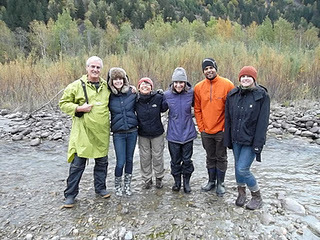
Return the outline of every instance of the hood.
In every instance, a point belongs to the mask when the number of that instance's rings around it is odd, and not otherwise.
[[[123,87],[121,89],[121,93],[122,93],[126,93],[128,92],[130,88],[129,79],[124,69],[118,67],[114,67],[110,69],[108,73],[107,78],[108,85],[112,92],[112,93],[117,94],[119,94],[120,92],[113,86],[113,82],[112,81],[117,78],[122,78],[124,81]]]

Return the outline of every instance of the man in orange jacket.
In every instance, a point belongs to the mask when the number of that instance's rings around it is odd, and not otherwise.
[[[223,146],[223,136],[225,116],[225,103],[228,92],[234,88],[234,84],[229,80],[218,75],[217,72],[217,65],[214,59],[210,58],[205,58],[202,63],[202,69],[205,76],[205,79],[195,85],[194,92],[194,111],[198,127],[201,134],[202,144],[206,152],[206,166],[208,171],[209,179],[208,183],[202,187],[202,191],[210,191],[216,187],[216,192],[218,196],[222,196],[225,192],[224,183],[225,173],[227,169],[227,152],[226,147]]]

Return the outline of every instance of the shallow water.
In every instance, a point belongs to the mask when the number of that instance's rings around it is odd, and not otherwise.
[[[205,153],[202,147],[200,138],[195,140],[193,159],[195,166],[195,171],[191,180],[192,193],[188,195],[181,192],[175,193],[171,191],[173,180],[170,174],[170,160],[167,147],[164,154],[166,170],[163,189],[157,189],[143,190],[139,170],[139,157],[137,147],[134,160],[133,193],[131,197],[118,198],[113,194],[110,199],[102,199],[94,194],[92,173],[94,160],[90,160],[83,175],[80,185],[80,192],[77,198],[76,206],[72,209],[60,209],[63,202],[63,193],[69,165],[66,161],[67,142],[60,142],[46,141],[36,147],[30,147],[28,141],[13,142],[0,139],[0,177],[1,181],[0,188],[0,239],[23,239],[27,233],[32,233],[35,239],[49,239],[55,236],[66,237],[63,239],[91,239],[100,235],[114,236],[112,231],[119,231],[122,227],[132,231],[137,239],[153,238],[182,239],[192,236],[198,239],[245,239],[249,236],[258,237],[262,239],[272,239],[272,231],[292,223],[314,220],[319,221],[320,211],[320,180],[319,176],[320,168],[320,146],[312,145],[301,139],[280,140],[273,138],[269,138],[262,154],[262,163],[255,162],[252,169],[258,180],[265,203],[263,209],[258,211],[240,211],[234,204],[236,194],[232,152],[229,151],[229,163],[226,180],[226,188],[227,192],[223,198],[217,197],[214,192],[204,193],[200,191],[201,185],[207,181],[207,175],[205,167]],[[277,213],[275,205],[280,194],[296,200],[306,208],[306,216],[298,216],[292,213]],[[107,182],[107,187],[113,191],[114,177],[113,173],[115,162],[114,152],[111,145],[109,157],[109,168]],[[274,223],[268,226],[261,224],[259,220],[263,212],[270,212],[274,219]],[[290,239],[307,239],[296,234]],[[73,229],[77,229],[80,233],[74,234]]]

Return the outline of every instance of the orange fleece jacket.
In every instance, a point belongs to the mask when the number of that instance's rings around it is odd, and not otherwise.
[[[204,132],[208,134],[214,134],[224,130],[225,114],[225,105],[227,94],[231,90],[235,87],[233,83],[229,80],[218,75],[212,80],[205,79],[195,85],[194,90],[194,111],[199,131]]]

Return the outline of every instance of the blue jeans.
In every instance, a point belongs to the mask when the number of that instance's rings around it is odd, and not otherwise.
[[[135,147],[136,145],[138,132],[136,131],[124,133],[114,133],[113,136],[113,141],[116,155],[116,159],[115,176],[119,177],[123,175],[123,169],[125,165],[125,173],[132,174],[133,166],[133,158]]]
[[[235,143],[233,143],[233,152],[235,160],[235,174],[237,185],[242,186],[243,186],[247,185],[251,192],[252,191],[258,191],[259,187],[255,178],[253,174],[251,173],[250,168],[255,158],[255,154],[253,150],[252,146],[248,146]]]
[[[66,199],[68,196],[72,196],[74,198],[78,195],[79,191],[79,184],[83,173],[85,169],[87,159],[86,158],[78,157],[76,153],[74,158],[75,159],[71,162],[69,170],[69,175],[67,181],[67,187],[64,192],[64,195]],[[106,182],[108,163],[108,156],[103,157],[95,159],[94,172],[94,182],[95,192],[99,194],[102,190],[106,190]]]
[[[168,141],[168,146],[171,159],[170,166],[171,164],[171,174],[174,176],[186,175],[190,175],[194,172],[194,167],[193,163],[191,159],[193,152],[193,141],[190,141],[186,143],[182,144],[172,142]]]

